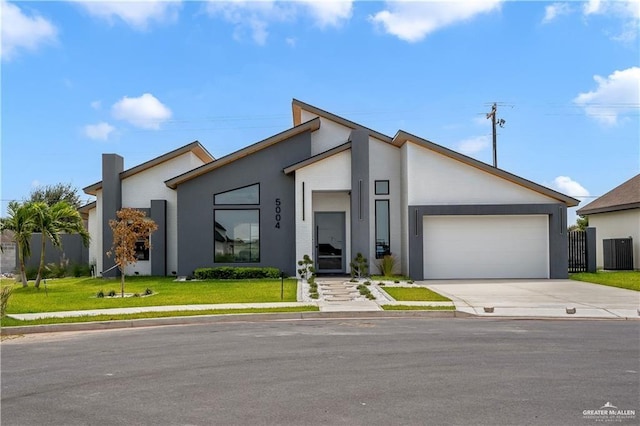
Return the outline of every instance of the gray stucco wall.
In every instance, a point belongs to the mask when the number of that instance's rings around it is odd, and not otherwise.
[[[82,244],[82,238],[78,235],[62,234],[60,236],[62,244],[61,248],[55,247],[48,239],[45,244],[45,265],[51,263],[59,264],[64,256],[69,262],[69,264],[88,264],[89,261],[88,248]],[[25,262],[26,267],[39,267],[41,253],[42,235],[39,233],[34,233],[31,239],[31,256]],[[16,270],[18,266],[18,260],[16,254]]]
[[[104,272],[115,265],[113,258],[106,255],[106,252],[110,250],[113,244],[113,234],[109,225],[109,220],[116,219],[116,212],[122,208],[122,197],[121,182],[119,174],[124,170],[124,158],[116,154],[102,154],[102,225],[103,238],[101,251],[102,255],[102,267]],[[115,268],[108,272],[102,274],[103,277],[115,277],[119,275],[119,268]]]
[[[369,137],[368,132],[361,130],[353,130],[350,135],[351,147],[351,249],[352,257],[356,257],[357,253],[361,253],[367,259],[371,251],[370,228],[370,213],[369,204],[370,200],[369,175]],[[345,259],[347,266],[351,261],[351,259]],[[347,273],[351,269],[347,267]]]
[[[412,279],[423,279],[423,267],[424,263],[423,248],[423,216],[432,215],[549,215],[549,278],[554,279],[563,279],[568,277],[568,247],[566,226],[567,220],[566,216],[567,212],[565,204],[511,204],[509,205],[442,205],[420,206],[409,206],[408,212],[409,248],[409,274]]]
[[[178,223],[178,275],[190,275],[198,267],[231,266],[264,266],[277,267],[291,275],[296,274],[295,243],[295,175],[285,175],[282,169],[311,156],[311,132],[306,132],[261,150],[181,184],[177,187]],[[214,262],[214,209],[260,209],[260,262],[227,264]],[[260,206],[214,206],[213,202],[214,194],[254,184],[260,183]],[[280,228],[275,227],[275,199],[281,199]]]
[[[151,275],[158,276],[163,276],[168,275],[168,271],[166,269],[166,254],[167,250],[166,245],[166,200],[151,200],[151,206],[149,216],[157,224],[157,229],[151,236],[152,247],[150,251],[151,269]]]

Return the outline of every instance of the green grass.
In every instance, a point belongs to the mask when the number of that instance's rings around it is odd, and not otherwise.
[[[7,306],[7,313],[30,313],[129,307],[197,304],[242,303],[280,302],[280,280],[214,280],[175,282],[173,277],[126,277],[125,293],[143,293],[147,287],[155,293],[151,296],[145,297],[115,298],[96,298],[96,293],[101,290],[107,293],[114,289],[119,295],[120,289],[120,280],[95,278],[69,278],[47,280],[47,291],[41,283],[40,290],[35,289],[32,281],[26,289],[12,280],[2,280],[2,285],[12,284],[14,289]],[[284,297],[282,301],[289,302],[297,301],[297,281],[293,279],[284,279]]]
[[[401,275],[386,276],[380,275],[372,275],[369,279],[372,281],[409,281],[412,279],[408,277]]]
[[[451,311],[455,310],[455,306],[432,306],[410,305],[382,305],[383,310],[388,311],[394,311],[415,310],[438,311]]]
[[[391,287],[387,286],[382,289],[397,301],[450,301],[450,299],[423,287]]]
[[[579,273],[571,274],[570,278],[574,280],[622,288],[638,291],[640,291],[640,271],[599,271],[596,273]]]
[[[85,316],[60,318],[45,318],[41,319],[24,321],[6,317],[1,320],[1,327],[24,326],[89,322],[105,321],[126,320],[183,316],[223,315],[226,314],[245,314],[268,313],[281,313],[318,311],[320,309],[315,306],[299,306],[295,307],[261,308],[226,309],[186,311],[145,312],[132,314],[106,315]]]

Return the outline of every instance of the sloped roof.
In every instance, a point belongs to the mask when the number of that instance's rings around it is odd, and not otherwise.
[[[330,120],[351,129],[356,129],[365,130],[369,135],[385,142],[392,143],[392,138],[386,135],[334,114],[293,98],[292,103],[293,121],[295,126],[301,124],[301,115],[302,110],[310,112],[319,116]]]
[[[638,208],[640,208],[640,173],[590,203],[576,212],[580,215],[585,215],[610,212]]]
[[[351,141],[343,144],[313,156],[309,158],[299,162],[286,167],[282,170],[285,174],[289,174],[303,167],[310,165],[339,153],[347,150],[351,148]]]
[[[223,157],[182,174],[166,181],[165,184],[170,188],[174,189],[180,184],[207,173],[218,168],[247,156],[261,150],[302,133],[309,131],[313,132],[319,129],[320,125],[320,120],[316,118],[256,143]]]
[[[563,202],[569,207],[573,207],[579,205],[579,200],[571,197],[508,172],[452,150],[401,130],[395,136],[392,143],[397,146],[401,146],[407,142],[412,142],[435,152],[466,164],[495,176],[499,177],[528,189]]]
[[[177,149],[164,154],[146,162],[124,171],[120,173],[120,178],[121,180],[156,166],[160,164],[173,159],[188,152],[191,152],[204,162],[207,164],[215,160],[215,159],[198,141],[194,141]],[[83,188],[84,192],[91,195],[96,195],[96,191],[102,188],[102,180],[93,184]]]

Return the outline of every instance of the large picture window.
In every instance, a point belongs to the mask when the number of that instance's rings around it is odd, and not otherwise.
[[[226,210],[216,209],[214,212],[214,262],[221,263],[235,263],[260,262],[260,244],[259,209],[233,210]]]
[[[259,184],[256,184],[220,193],[214,195],[214,205],[256,205],[260,204],[259,189]]]
[[[375,220],[376,224],[375,229],[375,236],[376,240],[375,253],[377,259],[383,258],[386,255],[391,254],[390,247],[390,227],[389,204],[389,200],[375,200]]]

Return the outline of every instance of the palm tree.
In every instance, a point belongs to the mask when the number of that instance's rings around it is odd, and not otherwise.
[[[0,218],[0,231],[11,231],[13,234],[13,239],[17,246],[19,262],[22,286],[26,288],[28,284],[25,269],[25,259],[31,255],[30,244],[31,236],[35,226],[34,218],[31,209],[31,203],[20,203],[13,201],[8,204],[8,217]]]
[[[45,262],[45,248],[47,239],[51,241],[53,246],[61,248],[63,244],[59,235],[63,233],[70,234],[79,234],[82,238],[84,246],[88,246],[90,237],[84,226],[82,219],[77,209],[66,201],[60,201],[50,206],[43,202],[38,202],[32,203],[31,209],[35,224],[35,230],[41,232],[41,255],[35,285],[38,289],[41,280]]]

